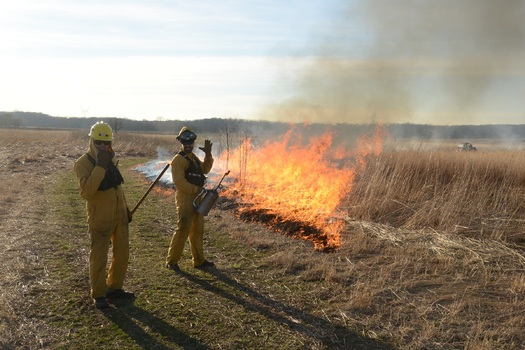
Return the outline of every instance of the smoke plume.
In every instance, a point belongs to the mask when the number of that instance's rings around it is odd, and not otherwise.
[[[360,0],[341,10],[328,26],[329,31],[316,33],[313,45],[300,55],[313,58],[301,60],[301,68],[297,68],[297,60],[283,69],[292,77],[282,90],[294,91],[292,96],[277,102],[263,112],[264,118],[292,121],[363,123],[378,122],[387,123],[472,124],[498,124],[498,115],[511,117],[521,124],[525,105],[523,101],[525,66],[525,2],[520,0],[443,0],[439,1],[409,0]]]

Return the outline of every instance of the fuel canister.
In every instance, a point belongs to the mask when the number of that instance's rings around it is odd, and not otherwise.
[[[200,214],[204,216],[207,216],[209,212],[210,211],[217,200],[219,196],[219,194],[217,190],[203,190],[204,192],[195,198],[193,204],[196,209],[196,211]],[[204,196],[198,205],[196,203],[198,199],[203,196]]]

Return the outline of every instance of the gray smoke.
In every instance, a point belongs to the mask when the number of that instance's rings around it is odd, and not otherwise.
[[[146,177],[147,181],[148,180],[152,182],[159,176],[162,171],[166,166],[172,159],[174,155],[169,152],[169,151],[159,147],[157,149],[158,158],[145,163],[140,165],[134,169],[141,173]],[[173,182],[171,172],[169,168],[159,180],[158,183],[167,186],[172,186]]]
[[[517,110],[523,111],[525,106],[522,96],[525,91],[525,1],[519,0],[361,0],[341,10],[331,23],[327,32],[318,34],[312,41],[317,42],[310,49],[313,58],[284,89],[294,91],[294,95],[269,107],[263,113],[264,118],[291,121],[366,123],[374,122],[393,123],[405,122],[439,124],[479,123],[491,124],[488,114],[501,112],[512,103]]]

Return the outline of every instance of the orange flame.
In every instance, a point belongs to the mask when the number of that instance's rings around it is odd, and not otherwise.
[[[336,211],[345,197],[351,192],[356,173],[366,165],[365,159],[368,154],[380,154],[382,145],[382,134],[379,129],[373,137],[363,137],[358,144],[358,149],[354,152],[349,152],[341,148],[333,149],[333,134],[326,133],[319,137],[312,137],[306,144],[301,135],[293,129],[284,135],[282,141],[267,142],[259,149],[254,148],[251,140],[247,139],[229,156],[232,174],[236,174],[237,188],[225,190],[224,195],[248,203],[252,209],[261,209],[268,213],[276,215],[282,219],[306,223],[322,232],[326,237],[322,244],[334,249],[340,246],[340,234],[345,224],[334,218]],[[318,246],[322,243],[314,241],[317,250],[327,248]]]
[[[155,193],[156,193],[163,196],[171,196],[174,194],[175,190],[172,188],[155,187],[154,189]]]

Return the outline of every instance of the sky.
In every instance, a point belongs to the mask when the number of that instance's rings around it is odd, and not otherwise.
[[[118,117],[142,120],[173,119],[233,118],[293,122],[467,124],[524,124],[525,117],[525,0],[358,0],[262,1],[103,0],[20,0],[14,1],[0,0],[0,111],[28,111],[66,117]]]

